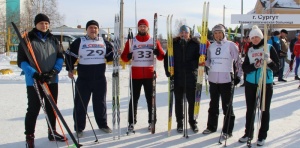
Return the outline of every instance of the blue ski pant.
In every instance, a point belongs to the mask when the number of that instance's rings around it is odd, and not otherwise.
[[[279,58],[280,68],[278,72],[278,80],[283,79],[283,74],[285,66],[285,58],[283,57],[281,57]]]
[[[79,131],[83,131],[85,129],[86,125],[86,114],[88,109],[88,105],[91,97],[92,95],[92,101],[94,114],[96,122],[99,128],[103,128],[107,126],[107,111],[106,100],[107,84],[106,79],[104,76],[102,79],[98,80],[84,80],[80,78],[78,78],[76,82],[74,106],[73,116],[74,122],[74,127],[75,131]],[[77,130],[77,126],[78,126],[78,130]]]
[[[296,63],[295,68],[295,75],[298,76],[298,70],[300,62],[300,57],[296,57],[295,60],[296,60],[295,63]]]

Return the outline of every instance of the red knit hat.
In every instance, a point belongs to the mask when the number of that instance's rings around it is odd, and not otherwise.
[[[149,24],[147,20],[145,19],[141,19],[140,21],[139,19],[138,26],[143,25],[147,25],[145,26],[149,27]]]

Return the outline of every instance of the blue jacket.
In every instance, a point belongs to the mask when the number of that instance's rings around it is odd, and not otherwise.
[[[279,37],[275,36],[273,36],[267,41],[268,43],[268,44],[272,45],[275,49],[278,55],[280,55],[281,49],[281,45]]]
[[[33,30],[28,33],[28,36],[32,46],[37,62],[38,63],[42,73],[48,72],[54,69],[60,72],[62,68],[64,59],[63,60],[63,55],[58,42],[56,38],[48,31],[42,35],[38,30],[34,28]],[[33,78],[34,73],[38,71],[35,65],[30,63],[26,55],[25,51],[21,45],[19,45],[18,49],[18,53],[17,62],[19,67],[24,71],[26,84],[28,86],[33,86]],[[50,81],[50,83],[58,83],[58,75],[55,75]]]

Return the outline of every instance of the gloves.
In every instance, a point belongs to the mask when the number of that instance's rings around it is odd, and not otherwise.
[[[59,73],[59,71],[55,69],[53,69],[49,72],[48,73],[49,78],[51,78]]]
[[[292,71],[293,70],[293,66],[294,60],[292,59],[289,64],[290,71]]]
[[[127,58],[129,60],[133,59],[132,58],[132,54],[134,53],[130,52],[132,53],[128,53]]]
[[[237,76],[234,80],[234,86],[235,86],[240,83],[240,77]]]
[[[170,72],[166,71],[166,73],[165,71],[166,77],[170,77]]]
[[[42,83],[47,82],[50,80],[49,73],[39,73],[35,72],[32,77],[38,81]]]
[[[38,81],[42,82],[40,83],[46,82],[46,83],[50,81],[50,79],[59,73],[59,71],[55,69],[52,69],[51,71],[44,73],[39,73],[35,72],[32,77]]]
[[[158,49],[154,49],[153,52],[154,55],[159,56],[159,52]]]
[[[205,66],[205,71],[206,75],[208,75],[208,71],[211,69],[209,67]]]
[[[263,61],[264,59],[267,63],[268,64],[272,62],[272,61],[270,57],[269,53],[264,53]]]

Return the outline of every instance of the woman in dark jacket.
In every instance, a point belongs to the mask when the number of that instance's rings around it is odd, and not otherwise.
[[[268,44],[268,51],[264,53],[264,44],[263,35],[260,29],[255,25],[252,29],[249,35],[253,46],[249,48],[249,50],[246,56],[242,66],[243,70],[246,74],[245,83],[245,93],[247,109],[246,115],[246,119],[245,132],[244,136],[239,139],[239,142],[244,143],[253,139],[255,113],[257,101],[260,100],[260,104],[262,103],[261,99],[257,99],[256,93],[261,75],[262,67],[264,59],[267,63],[266,72],[266,88],[265,105],[265,109],[262,113],[261,122],[261,126],[259,130],[257,145],[259,146],[263,146],[267,137],[267,132],[269,129],[270,113],[270,109],[271,101],[273,93],[273,73],[277,72],[279,68],[279,59],[277,54],[275,50],[272,46]]]

